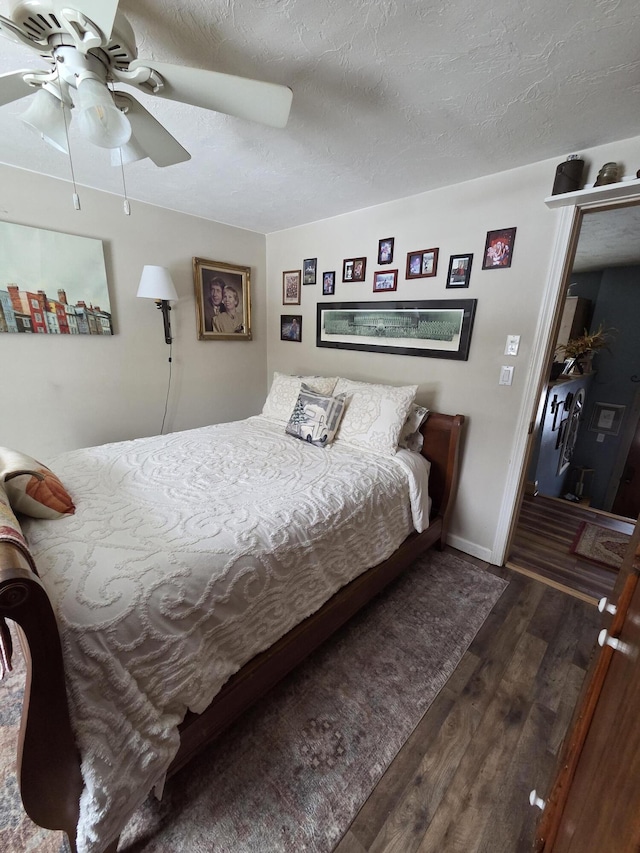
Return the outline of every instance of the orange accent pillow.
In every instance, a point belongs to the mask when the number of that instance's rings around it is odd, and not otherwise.
[[[4,448],[0,448],[0,480],[4,480],[6,493],[13,511],[36,518],[55,519],[75,512],[75,505],[59,478],[43,464],[24,454]]]

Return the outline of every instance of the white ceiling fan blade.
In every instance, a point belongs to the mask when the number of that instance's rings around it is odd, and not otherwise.
[[[24,74],[32,74],[33,72],[25,69],[17,71],[0,74],[0,106],[33,94],[39,90],[35,87],[30,86],[23,80]]]
[[[53,5],[55,13],[60,17],[60,12],[65,9],[72,9],[79,12],[95,24],[107,39],[110,37],[118,8],[119,0],[65,0],[53,0]]]
[[[284,127],[288,120],[292,98],[292,90],[285,86],[199,69],[168,64],[160,62],[136,59],[130,65],[130,70],[146,67],[157,71],[164,79],[164,87],[155,94],[161,97],[277,127]]]
[[[126,110],[126,115],[131,124],[133,135],[136,141],[152,161],[159,167],[170,166],[190,159],[190,154],[175,139],[137,100],[127,93],[115,92],[115,99],[118,107]]]

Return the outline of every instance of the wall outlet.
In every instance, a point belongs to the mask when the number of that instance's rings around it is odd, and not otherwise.
[[[519,335],[508,335],[507,338],[504,354],[510,356],[517,356],[519,351],[520,337]]]

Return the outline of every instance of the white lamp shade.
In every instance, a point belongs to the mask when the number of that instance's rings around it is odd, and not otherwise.
[[[137,294],[138,297],[149,298],[156,300],[178,301],[178,297],[169,271],[165,267],[150,265],[145,265],[143,269]]]
[[[31,96],[28,109],[19,117],[25,124],[35,130],[41,137],[45,141],[61,152],[68,154],[68,149],[64,118],[62,111],[64,107],[59,99],[44,88],[40,88],[35,94]]]
[[[110,153],[112,166],[127,165],[134,162],[139,161],[147,157],[147,153],[143,150],[133,134],[128,142],[119,148],[111,149]]]
[[[107,148],[119,148],[126,144],[131,136],[131,126],[129,121],[122,111],[115,105],[112,95],[106,85],[94,77],[87,76],[78,83],[77,89],[74,97],[75,111],[74,123],[85,138],[100,147]]]

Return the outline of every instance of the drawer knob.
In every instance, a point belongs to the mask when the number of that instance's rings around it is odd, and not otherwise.
[[[536,789],[533,789],[530,793],[529,798],[529,802],[531,806],[537,807],[541,810],[543,810],[546,804],[542,798],[538,796]]]
[[[619,651],[624,654],[631,654],[632,650],[631,646],[617,638],[611,637],[606,629],[602,629],[598,636],[598,643],[601,647],[608,646],[614,650]]]
[[[614,604],[609,603],[607,598],[604,597],[599,600],[598,605],[598,609],[601,613],[605,612],[613,615],[617,612],[617,608]]]

